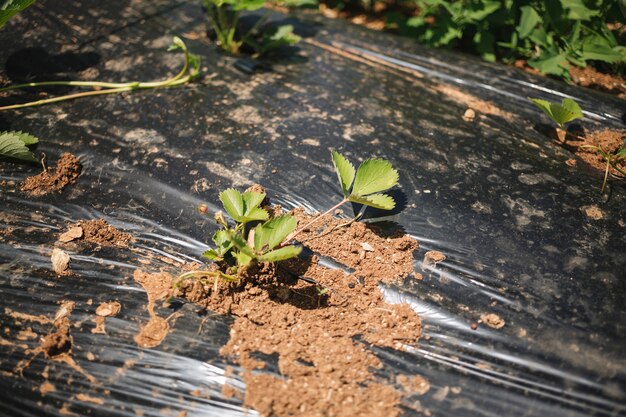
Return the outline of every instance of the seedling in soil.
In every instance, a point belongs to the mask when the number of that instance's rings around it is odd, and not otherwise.
[[[551,118],[557,125],[560,130],[577,138],[584,141],[583,137],[570,133],[565,130],[565,124],[578,119],[582,118],[582,112],[580,106],[572,99],[564,98],[561,104],[549,102],[545,100],[529,98],[532,102]],[[608,152],[601,147],[596,145],[582,145],[581,147],[595,151],[603,157],[606,163],[603,184],[600,192],[604,192],[611,167],[626,178],[626,173],[617,164],[626,159],[626,139],[624,144],[614,152]]]
[[[263,7],[265,0],[203,0],[209,20],[217,38],[218,45],[227,52],[233,54],[239,54],[241,46],[245,44],[256,50],[255,56],[260,56],[279,47],[287,45],[293,45],[299,42],[301,38],[293,32],[293,25],[283,25],[271,31],[264,32],[259,30],[268,18],[267,14],[260,18],[253,27],[242,34],[237,34],[238,25],[241,13],[245,11],[254,11]]]
[[[29,134],[19,131],[7,131],[3,132],[0,132],[0,156],[18,159],[26,161],[35,162],[37,161],[34,154],[27,146],[35,144],[39,142],[38,138]]]
[[[219,271],[193,271],[179,276],[175,283],[175,287],[179,286],[187,279],[191,278],[203,280],[212,279],[216,290],[219,280],[232,281],[238,280],[244,270],[253,262],[277,262],[295,257],[301,252],[302,247],[292,245],[280,246],[297,225],[296,219],[290,215],[283,215],[269,219],[269,213],[260,206],[267,194],[263,193],[250,191],[242,193],[234,189],[228,189],[220,193],[219,197],[224,208],[235,224],[231,226],[221,211],[215,214],[215,220],[222,228],[214,234],[212,239],[216,248],[208,250],[202,255],[215,262],[219,266]],[[249,227],[249,223],[256,223],[256,227]]]
[[[560,130],[565,130],[565,124],[583,117],[581,108],[575,100],[568,98],[564,98],[560,104],[550,102],[545,100],[533,98],[529,98],[533,103],[547,115],[548,115],[553,122],[557,125]]]
[[[151,82],[140,82],[116,83],[92,81],[54,81],[27,83],[0,88],[0,93],[12,90],[28,88],[34,88],[50,86],[60,86],[91,87],[94,91],[81,92],[19,104],[0,107],[0,111],[28,107],[36,106],[84,97],[111,94],[116,94],[129,91],[140,90],[175,87],[188,83],[194,79],[199,75],[200,67],[200,57],[189,52],[187,46],[180,37],[174,37],[172,45],[168,49],[168,51],[182,51],[184,55],[185,61],[183,67],[180,72],[173,76],[164,80]]]
[[[618,172],[626,179],[626,172],[617,165],[622,161],[626,161],[626,138],[623,144],[618,150],[613,153],[605,151],[604,149],[599,146],[593,145],[583,145],[582,147],[595,151],[603,157],[606,163],[605,172],[601,192],[604,192],[607,182],[609,173],[611,168]]]
[[[298,256],[303,247],[288,244],[301,233],[328,214],[349,201],[381,209],[390,210],[395,207],[395,200],[382,192],[394,187],[398,181],[398,174],[388,161],[380,159],[367,159],[356,169],[347,159],[337,152],[333,150],[332,158],[344,196],[340,202],[296,230],[297,222],[295,218],[287,213],[270,219],[269,213],[261,205],[267,194],[250,191],[242,193],[234,189],[228,189],[220,193],[219,197],[225,210],[235,224],[232,226],[221,211],[216,213],[214,219],[221,228],[212,238],[216,248],[208,250],[202,255],[217,264],[218,271],[193,271],[180,275],[173,284],[174,289],[178,288],[188,279],[195,279],[206,285],[212,281],[216,291],[220,281],[237,281],[252,262],[278,262]],[[202,205],[198,208],[201,213],[207,213],[207,205]],[[328,289],[318,289],[319,300]],[[254,228],[249,226],[255,222]]]

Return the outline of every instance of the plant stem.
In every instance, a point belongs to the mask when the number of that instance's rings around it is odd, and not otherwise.
[[[309,222],[296,230],[287,236],[279,246],[282,247],[286,245],[298,235],[325,216],[341,206],[350,200],[347,197],[340,201],[340,202],[329,209],[325,212],[317,216]]]
[[[152,84],[150,83],[145,83],[138,85],[124,87],[99,90],[70,94],[62,96],[39,100],[31,102],[0,107],[0,111],[31,107],[53,103],[62,101],[91,96],[113,94],[140,89],[151,89],[177,86],[186,83],[191,78],[187,75],[186,77],[172,81],[166,84],[160,82],[158,85],[146,86],[146,84]]]
[[[606,185],[611,164],[611,159],[605,156],[606,162],[607,160],[606,168],[605,172],[604,179],[601,191],[603,194]]]

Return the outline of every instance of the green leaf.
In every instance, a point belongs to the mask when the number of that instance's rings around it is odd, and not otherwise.
[[[554,55],[547,54],[543,55],[538,58],[527,61],[530,66],[540,71],[545,74],[551,74],[559,76],[566,78],[569,77],[569,72],[568,70],[569,66],[566,61],[566,56],[562,53]]]
[[[395,202],[392,197],[384,194],[371,194],[367,196],[357,196],[353,195],[349,197],[349,201],[369,206],[380,209],[388,210],[392,210],[395,206]]]
[[[537,12],[532,6],[524,6],[520,8],[521,12],[520,21],[516,29],[521,39],[523,39],[530,35],[535,28],[538,24],[542,23],[542,19]]]
[[[202,256],[210,260],[215,261],[219,261],[223,260],[223,256],[222,258],[215,250],[211,249],[209,249],[202,254]]]
[[[264,254],[257,257],[258,261],[269,262],[275,262],[284,260],[292,258],[298,256],[302,250],[302,246],[289,245],[284,247],[274,250],[268,252]]]
[[[232,248],[234,244],[232,240],[231,234],[225,230],[219,230],[213,235],[213,240],[217,247],[216,253],[222,257]]]
[[[254,242],[254,247],[256,251],[262,253],[275,248],[279,244],[292,232],[293,232],[297,225],[296,219],[290,215],[285,215],[276,217],[262,224],[257,225],[255,229]]]
[[[586,6],[583,0],[560,0],[561,4],[563,8],[568,11],[567,18],[571,20],[578,20],[587,21],[591,20],[591,18],[600,14],[600,11],[591,9]]]
[[[234,10],[239,11],[243,10],[252,11],[257,10],[264,6],[266,0],[229,0],[224,2],[230,4],[231,4]]]
[[[577,102],[570,98],[564,98],[560,104],[547,101],[546,100],[529,98],[532,102],[552,119],[558,126],[562,128],[564,124],[583,117],[582,111]]]
[[[172,44],[168,47],[167,51],[175,51],[180,50],[184,52],[188,51],[187,50],[186,44],[184,42],[180,37],[176,36],[174,36],[172,42]]]
[[[224,208],[229,215],[237,222],[241,222],[244,215],[244,202],[242,194],[238,191],[231,188],[223,191],[219,194],[219,198],[222,203]]]
[[[477,32],[474,37],[473,40],[477,50],[480,54],[483,59],[490,62],[496,62],[495,48],[494,50],[495,40],[494,35],[487,31],[483,32]]]
[[[265,199],[266,195],[265,193],[254,192],[252,191],[248,191],[243,193],[242,197],[244,202],[244,215],[246,216],[250,214],[255,208],[259,207],[263,200]]]
[[[358,168],[351,195],[362,196],[386,190],[396,185],[399,178],[398,172],[392,166],[388,161],[381,159],[370,159],[363,162]]]
[[[236,259],[239,266],[245,266],[249,264],[252,260],[254,256],[251,256],[247,253],[240,251],[241,252],[236,252],[234,255]]]
[[[344,196],[348,197],[349,191],[351,186],[354,181],[356,171],[353,165],[343,156],[336,151],[332,151],[331,154],[332,160],[340,182]]]
[[[616,63],[624,60],[623,54],[616,48],[612,48],[608,46],[595,44],[596,45],[584,45],[581,56],[583,60],[596,60],[605,62],[610,63]]]
[[[36,162],[37,160],[33,154],[26,145],[38,143],[38,139],[31,135],[18,131],[6,131],[0,133],[0,156],[9,157],[29,161]]]
[[[580,107],[576,101],[570,98],[564,98],[561,104],[552,103],[551,106],[552,112],[556,120],[560,121],[561,125],[583,117],[582,111]]]
[[[5,0],[0,3],[0,28],[2,28],[7,21],[16,14],[33,4],[35,0]]]
[[[257,208],[254,208],[245,216],[243,220],[244,222],[259,221],[263,221],[268,219],[269,215],[267,211],[261,208],[255,207]]]

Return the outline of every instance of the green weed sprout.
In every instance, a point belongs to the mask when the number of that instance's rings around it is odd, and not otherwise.
[[[0,156],[18,159],[33,162],[37,161],[34,154],[27,146],[35,144],[39,142],[38,138],[27,133],[19,131],[6,131],[4,132],[0,132]]]
[[[293,32],[293,25],[283,25],[270,32],[257,33],[262,24],[268,19],[267,13],[259,19],[252,28],[237,38],[237,27],[241,13],[245,11],[254,11],[264,7],[265,0],[203,0],[209,20],[215,32],[218,45],[227,52],[235,55],[239,53],[241,46],[245,43],[256,51],[256,56],[263,55],[272,50],[284,45],[293,45],[300,41],[300,37]]]
[[[84,97],[111,94],[116,94],[128,91],[164,88],[179,86],[187,83],[194,79],[199,75],[200,67],[200,57],[189,52],[187,46],[180,37],[174,37],[172,45],[168,49],[168,51],[182,51],[184,55],[185,61],[182,69],[175,75],[164,80],[151,82],[140,82],[116,83],[92,81],[52,81],[27,83],[0,88],[0,93],[16,89],[33,88],[51,86],[61,86],[90,87],[95,90],[71,94],[19,104],[11,105],[0,107],[0,111],[37,106]]]
[[[553,122],[556,123],[559,128],[563,130],[565,129],[565,124],[583,117],[581,108],[575,100],[568,98],[564,98],[560,104],[550,102],[545,100],[533,98],[529,98],[533,103],[547,115],[548,115]]]
[[[584,145],[581,147],[593,150],[597,152],[604,158],[606,163],[605,168],[605,172],[601,192],[604,192],[607,182],[610,168],[612,168],[618,172],[623,176],[626,177],[626,172],[618,167],[617,164],[622,160],[626,160],[626,138],[621,146],[615,153],[608,152],[599,146],[593,145]]]
[[[192,271],[181,275],[174,280],[173,288],[178,288],[186,279],[195,279],[204,282],[212,278],[216,291],[219,281],[237,281],[244,270],[253,262],[278,262],[298,256],[302,250],[301,246],[290,244],[298,235],[328,214],[347,202],[353,202],[385,210],[392,210],[395,206],[394,198],[382,193],[398,184],[398,174],[388,161],[381,159],[367,159],[357,169],[343,156],[334,150],[331,155],[344,197],[340,202],[296,230],[297,222],[293,215],[286,214],[269,219],[269,214],[261,205],[267,194],[249,191],[243,193],[231,188],[220,193],[219,197],[226,212],[234,222],[234,227],[229,223],[221,211],[216,213],[214,219],[221,228],[212,237],[215,247],[204,252],[202,256],[217,263],[219,271]],[[327,290],[321,290],[319,297],[325,294]],[[256,223],[255,227],[248,227],[252,223]]]

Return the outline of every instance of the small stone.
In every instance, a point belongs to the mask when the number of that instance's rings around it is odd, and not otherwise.
[[[361,245],[364,251],[369,252],[373,252],[374,250],[374,249],[369,243],[365,242],[363,243],[361,243]]]
[[[470,108],[468,108],[465,112],[463,116],[463,120],[467,122],[471,122],[475,120],[476,114],[474,110]]]
[[[477,330],[478,326],[478,324],[476,323],[471,323],[471,326],[470,326],[472,330]]]
[[[65,252],[55,247],[51,256],[51,260],[53,269],[57,275],[67,275],[69,272],[69,264],[71,259],[69,255]]]

